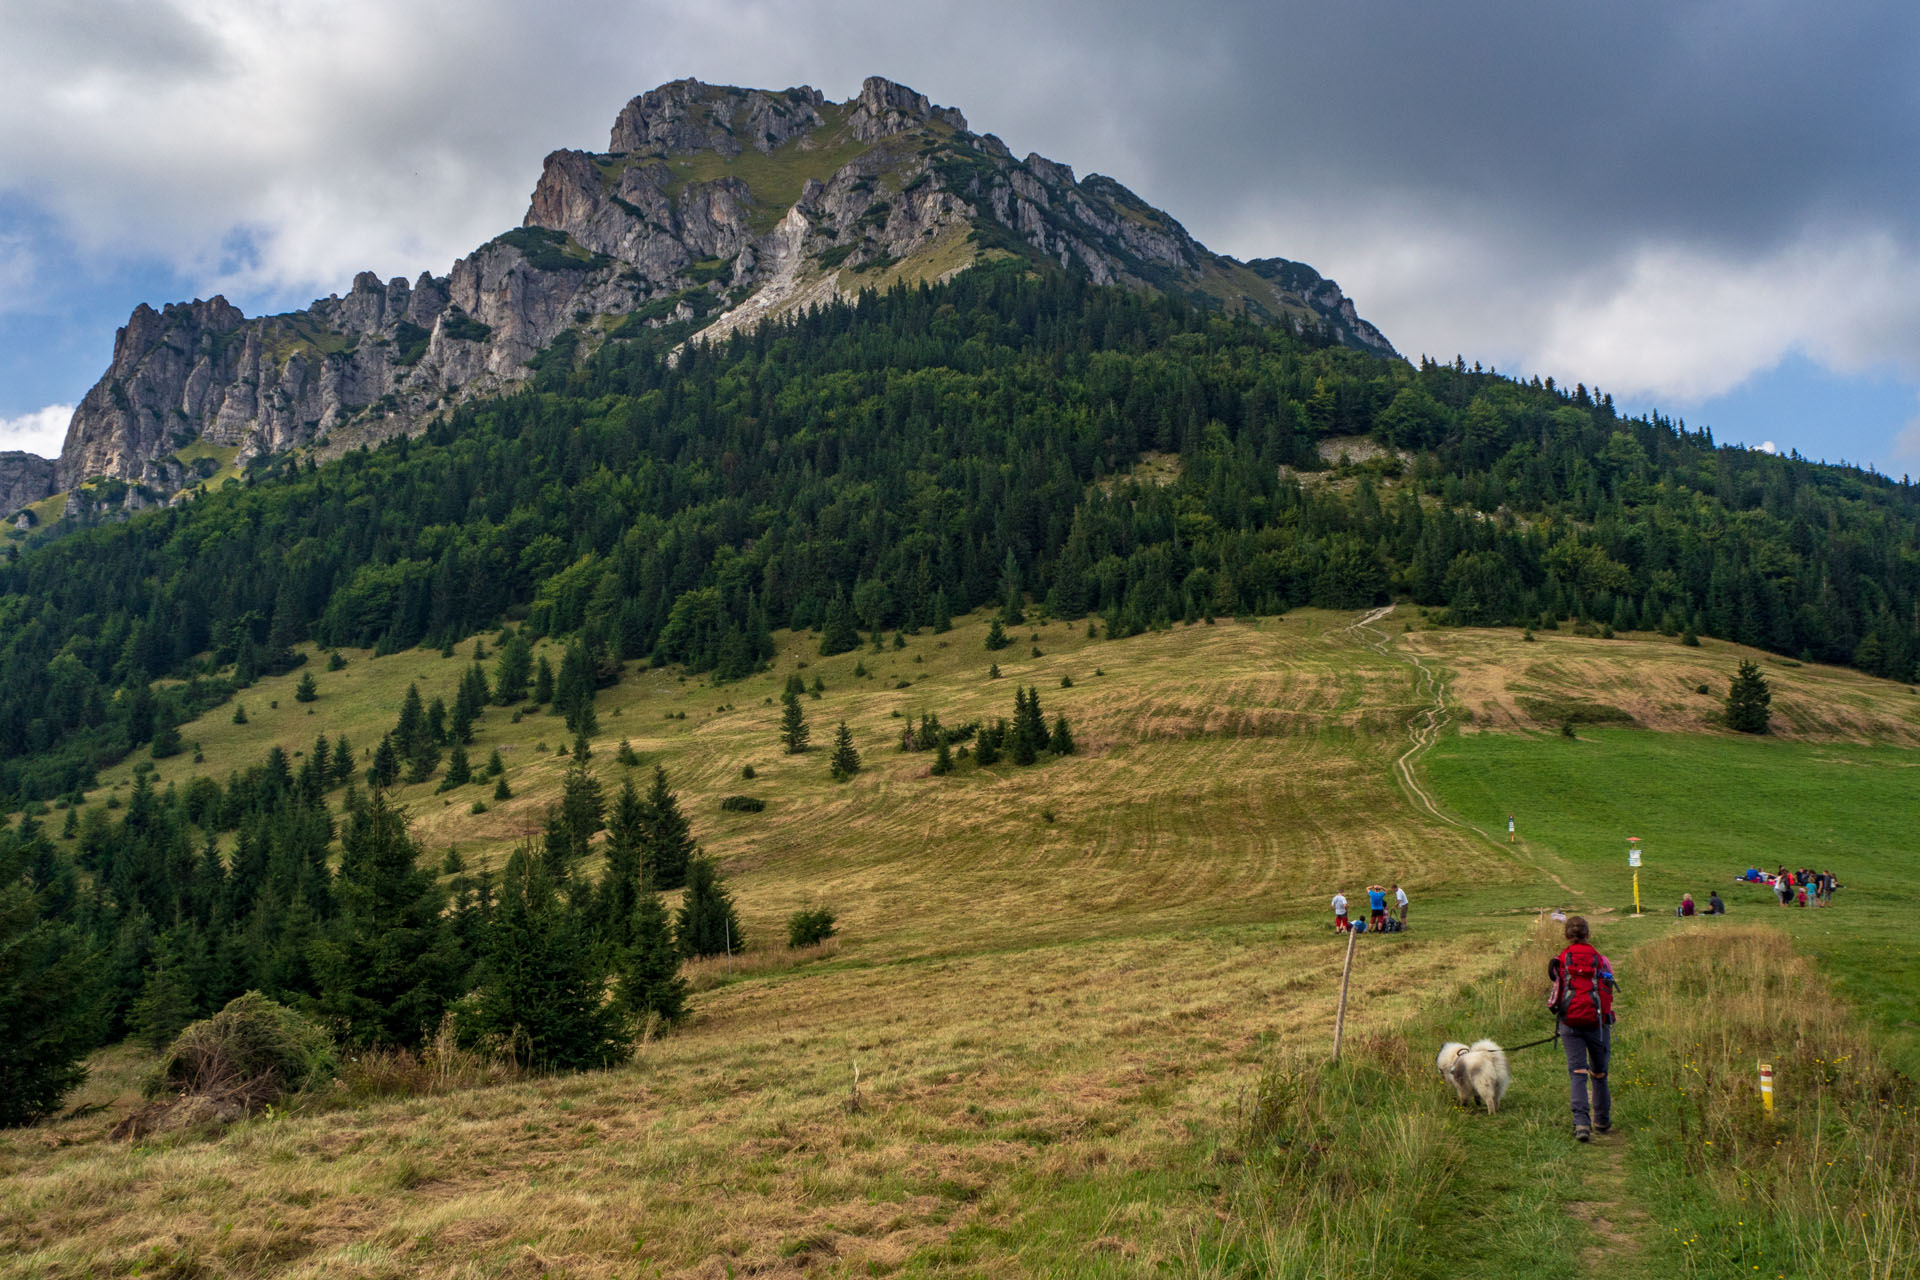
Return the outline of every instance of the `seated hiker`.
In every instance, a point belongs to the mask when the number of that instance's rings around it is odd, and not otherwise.
[[[1678,911],[1679,916],[1690,917],[1696,914],[1696,906],[1690,893],[1685,893]]]
[[[1711,891],[1705,914],[1712,915],[1722,915],[1726,913],[1725,904],[1718,894],[1717,889]]]

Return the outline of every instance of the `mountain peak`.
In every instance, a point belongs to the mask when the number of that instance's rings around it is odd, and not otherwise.
[[[676,79],[630,99],[614,119],[605,153],[561,149],[547,156],[521,225],[479,247],[443,276],[384,282],[370,272],[304,311],[249,319],[221,298],[136,310],[117,338],[112,366],[77,409],[51,484],[69,491],[98,476],[130,482],[102,490],[128,506],[179,496],[258,455],[300,447],[326,455],[422,428],[460,401],[509,389],[555,363],[663,326],[699,342],[862,290],[940,281],[983,260],[1014,258],[1083,275],[1094,283],[1155,290],[1274,323],[1321,328],[1338,341],[1386,355],[1394,350],[1332,282],[1305,265],[1277,258],[1243,262],[1208,251],[1175,220],[1108,176],[1077,177],[1070,166],[1033,153],[1018,160],[997,137],[973,133],[963,113],[877,75],[841,103],[806,85],[776,91]],[[37,471],[14,466],[13,500],[39,483]]]

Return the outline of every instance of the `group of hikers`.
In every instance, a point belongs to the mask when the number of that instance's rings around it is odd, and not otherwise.
[[[1833,872],[1809,869],[1788,870],[1783,864],[1775,874],[1764,878],[1771,886],[1781,906],[1819,907],[1831,905],[1833,894],[1840,887]],[[1749,868],[1749,876],[1758,881],[1761,877],[1757,870]]]
[[[1781,906],[1819,907],[1831,905],[1833,895],[1839,886],[1832,871],[1808,869],[1790,870],[1781,865],[1777,873],[1768,874],[1750,867],[1740,879],[1743,883],[1766,884],[1771,888]],[[1725,905],[1716,890],[1711,892],[1705,909],[1697,908],[1691,893],[1684,894],[1675,914],[1684,917],[1726,914]]]
[[[1334,924],[1337,932],[1396,932],[1406,929],[1410,900],[1404,890],[1396,883],[1385,887],[1375,884],[1367,887],[1369,914],[1366,921],[1352,921],[1349,916],[1348,898],[1341,892],[1334,893],[1331,903],[1334,915]],[[1394,903],[1391,913],[1388,905],[1387,893],[1393,893]]]

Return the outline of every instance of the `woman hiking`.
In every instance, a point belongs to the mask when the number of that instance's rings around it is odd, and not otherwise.
[[[1611,1129],[1610,1091],[1607,1081],[1615,982],[1610,963],[1591,944],[1588,922],[1581,916],[1568,916],[1563,933],[1569,944],[1548,964],[1553,986],[1549,1008],[1556,1018],[1557,1033],[1566,1054],[1575,1140],[1589,1143],[1594,1132],[1605,1134]]]

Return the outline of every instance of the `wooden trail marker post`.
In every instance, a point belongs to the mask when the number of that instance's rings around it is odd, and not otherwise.
[[[1343,969],[1340,993],[1336,1018],[1335,1035],[1333,1051],[1333,1061],[1338,1062],[1340,1055],[1349,985],[1355,942],[1358,936],[1356,932],[1350,929],[1348,933],[1348,942]]]

